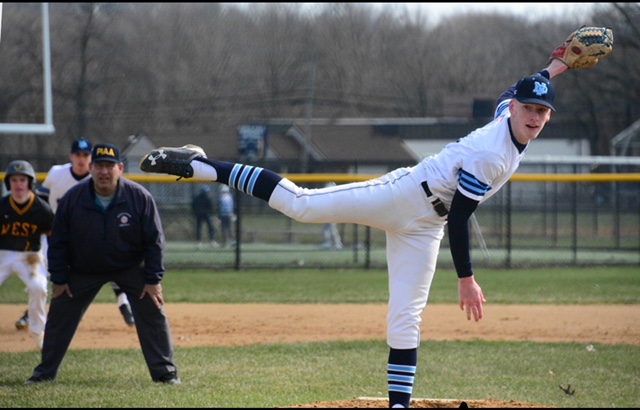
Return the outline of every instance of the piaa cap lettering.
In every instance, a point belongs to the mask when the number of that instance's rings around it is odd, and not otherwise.
[[[549,108],[555,112],[556,111],[553,105],[555,94],[555,89],[552,83],[547,78],[540,74],[536,74],[522,78],[516,85],[515,97],[518,102],[525,104],[538,104]]]
[[[102,143],[94,145],[92,153],[92,162],[98,162],[102,161],[106,162],[121,163],[120,152],[117,146],[111,144]]]

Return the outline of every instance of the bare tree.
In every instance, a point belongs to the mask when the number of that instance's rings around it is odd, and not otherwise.
[[[537,20],[497,13],[453,15],[437,23],[429,21],[429,16],[392,7],[374,8],[367,4],[327,3],[311,8],[297,3],[277,4],[255,3],[245,7],[218,3],[52,3],[50,9],[56,137],[23,136],[15,149],[31,153],[34,145],[44,152],[66,157],[68,141],[79,136],[122,144],[130,134],[213,136],[204,142],[214,147],[226,146],[235,135],[227,134],[240,122],[277,117],[396,117],[442,116],[447,98],[497,97],[511,81],[540,69],[548,59],[550,51],[577,26],[568,18]],[[610,139],[640,116],[640,73],[635,67],[640,55],[638,40],[639,3],[599,3],[598,10],[599,24],[612,26],[616,37],[613,56],[591,70],[567,74],[558,83],[559,119],[572,119],[585,125],[593,154],[606,154]],[[6,122],[33,121],[41,116],[41,57],[39,9],[35,3],[10,3],[5,7],[1,53],[9,63],[0,67],[0,119]]]
[[[0,66],[0,121],[6,123],[40,123],[44,122],[43,101],[43,80],[42,65],[43,47],[41,39],[42,22],[40,5],[34,4],[15,4],[11,3],[3,5],[3,15],[2,40],[0,44],[0,53],[3,62]],[[32,151],[34,157],[44,154],[41,146],[35,144],[33,137],[20,135],[16,138],[4,133],[0,138],[0,143],[3,152],[21,152]]]
[[[614,48],[612,54],[593,68],[575,72],[563,77],[563,108],[573,120],[585,124],[590,145],[591,155],[611,155],[610,140],[640,117],[640,76],[637,69],[637,62],[640,58],[640,49],[638,45],[637,33],[640,28],[640,6],[636,3],[619,3],[611,5],[603,3],[594,12],[598,17],[601,25],[613,28],[614,36]]]

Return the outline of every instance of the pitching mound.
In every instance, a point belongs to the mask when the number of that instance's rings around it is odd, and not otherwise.
[[[442,399],[412,399],[410,408],[555,408],[550,406],[513,401],[507,401],[491,399],[479,400]],[[309,404],[291,406],[287,408],[388,408],[388,400],[383,398],[361,397],[348,400],[325,402],[317,402]]]

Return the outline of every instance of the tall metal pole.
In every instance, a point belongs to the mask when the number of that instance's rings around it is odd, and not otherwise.
[[[306,107],[306,117],[303,144],[303,149],[301,173],[307,173],[310,153],[311,133],[311,122],[313,114],[313,104],[315,88],[316,61],[313,59],[310,66],[308,84],[308,93]]]
[[[49,14],[49,7],[48,3],[42,3],[42,46],[43,91],[44,119],[42,124],[14,123],[0,123],[0,134],[23,134],[27,135],[44,134],[55,134],[55,128],[53,122],[53,118],[51,60],[50,37]]]

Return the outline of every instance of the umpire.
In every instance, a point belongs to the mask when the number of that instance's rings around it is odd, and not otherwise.
[[[55,380],[60,366],[83,316],[103,285],[111,281],[117,283],[126,293],[130,301],[141,348],[153,381],[168,384],[181,384],[173,359],[174,351],[170,326],[163,307],[164,303],[161,282],[164,275],[163,257],[165,238],[158,211],[152,195],[143,186],[122,177],[124,168],[118,147],[110,144],[96,144],[92,150],[91,178],[72,187],[60,200],[54,219],[48,252],[48,264],[52,286],[52,295],[47,320],[41,361],[25,384]]]

